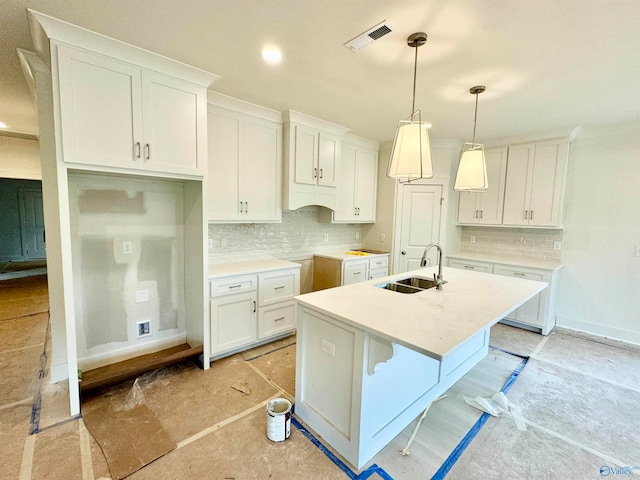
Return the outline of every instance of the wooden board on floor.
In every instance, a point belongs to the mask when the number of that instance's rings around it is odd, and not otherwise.
[[[192,347],[188,344],[183,344],[157,352],[136,357],[127,360],[91,370],[82,373],[82,380],[80,383],[80,390],[84,392],[102,387],[116,384],[126,380],[134,378],[144,373],[166,367],[174,364],[202,354],[203,350],[202,345]]]

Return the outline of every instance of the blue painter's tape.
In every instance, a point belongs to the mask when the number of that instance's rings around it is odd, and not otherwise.
[[[358,475],[354,472],[339,458],[324,445],[299,422],[293,415],[291,418],[291,423],[308,439],[317,447],[339,468],[344,472],[346,476],[353,480],[365,480],[374,474],[378,474],[383,480],[392,480],[394,479],[380,467],[375,464],[372,465]]]
[[[453,466],[490,417],[491,415],[484,412],[455,448],[439,469],[433,476],[431,480],[443,480]],[[503,386],[500,391],[504,394],[509,390],[528,362],[529,357],[520,357],[524,359],[514,370]]]

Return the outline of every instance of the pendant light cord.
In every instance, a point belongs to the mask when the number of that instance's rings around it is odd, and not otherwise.
[[[415,108],[416,88],[417,66],[418,47],[416,44],[415,49],[414,71],[413,82],[413,93],[412,106],[411,115],[412,117],[415,112]]]
[[[477,110],[478,102],[478,93],[476,93],[475,96],[476,97],[475,102],[474,127],[472,141],[472,148],[476,147],[475,146],[476,125],[477,121]]]

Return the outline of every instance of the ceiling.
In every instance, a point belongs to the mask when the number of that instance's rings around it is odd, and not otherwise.
[[[222,76],[210,89],[276,110],[292,109],[349,127],[353,133],[379,141],[392,140],[397,121],[411,114],[414,50],[406,45],[406,37],[416,31],[428,33],[428,43],[419,49],[416,105],[433,125],[431,138],[469,140],[473,130],[474,98],[468,88],[485,84],[488,90],[479,97],[477,140],[593,125],[640,121],[640,0],[628,0],[316,0],[2,0],[0,10],[3,26],[0,36],[0,119],[13,132],[37,134],[37,121],[15,48],[33,50],[26,12],[27,7]],[[393,25],[393,32],[354,53],[342,44],[384,20]],[[259,55],[265,44],[279,45],[284,55],[281,65],[268,66]]]

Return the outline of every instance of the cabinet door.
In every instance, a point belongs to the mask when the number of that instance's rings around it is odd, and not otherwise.
[[[457,222],[460,224],[477,224],[479,220],[479,209],[477,205],[477,192],[469,192],[465,191],[463,192],[458,192],[458,211]]]
[[[507,318],[534,326],[542,328],[544,323],[540,309],[542,297],[547,292],[543,290],[544,291],[534,297],[510,314]],[[499,266],[495,266],[494,273],[501,275],[510,276],[515,278],[519,278],[540,281],[546,281],[545,277],[542,273],[520,270],[516,268],[508,268]]]
[[[208,171],[209,184],[208,189],[208,201],[209,219],[215,221],[238,220],[240,216],[240,164],[241,146],[240,137],[242,118],[241,114],[229,110],[215,108],[208,115],[208,156],[209,160]]]
[[[296,325],[295,308],[295,303],[291,301],[259,309],[259,339],[265,338],[294,330]]]
[[[507,156],[508,148],[504,148],[490,149],[485,152],[485,157],[487,165],[488,187],[486,191],[477,193],[478,207],[479,213],[478,223],[486,225],[498,225],[502,224],[504,198],[505,180],[507,161]],[[460,192],[462,196],[467,192]]]
[[[210,303],[211,329],[211,353],[216,354],[246,345],[257,340],[257,306],[255,292],[233,295],[211,299]]]
[[[340,183],[340,187],[336,192],[336,207],[333,218],[334,221],[357,221],[355,200],[356,196],[356,147],[343,144],[342,148],[341,165],[340,169],[341,173]]]
[[[282,126],[276,123],[245,115],[244,126],[244,149],[242,157],[241,178],[242,189],[240,201],[244,202],[244,216],[247,221],[280,221],[282,212],[281,202]]]
[[[560,198],[564,181],[564,174],[566,158],[566,140],[553,140],[545,142],[536,143],[535,154],[535,160],[532,171],[529,213],[529,226],[556,226],[560,224]]]
[[[188,174],[203,174],[206,170],[204,153],[206,149],[198,146],[205,145],[204,140],[206,134],[205,101],[206,89],[195,85],[153,72],[143,71],[143,110],[144,140],[143,154],[146,169],[165,172]]]
[[[355,206],[357,210],[356,220],[360,222],[375,222],[377,181],[377,153],[363,150],[359,150],[356,154],[357,161],[356,184],[356,197]],[[344,186],[340,185],[341,189]]]
[[[134,168],[143,168],[142,152],[141,73],[140,69],[131,65],[81,50],[59,45],[57,49],[58,55],[60,106],[63,156],[64,161],[69,162],[108,166]]]
[[[503,225],[509,225],[520,226],[529,224],[529,214],[530,190],[529,183],[534,160],[535,144],[509,146],[506,174],[503,219]]]
[[[338,184],[337,177],[339,173],[339,168],[341,153],[341,141],[339,136],[323,132],[319,132],[318,139],[319,146],[317,180],[318,185],[325,186],[334,187]]]
[[[295,181],[297,183],[315,185],[317,184],[318,168],[318,131],[311,128],[299,125],[295,125],[295,142],[294,153],[295,157],[294,161]]]
[[[343,278],[342,285],[347,285],[364,281],[368,279],[368,259],[363,261],[353,261],[343,262]]]

